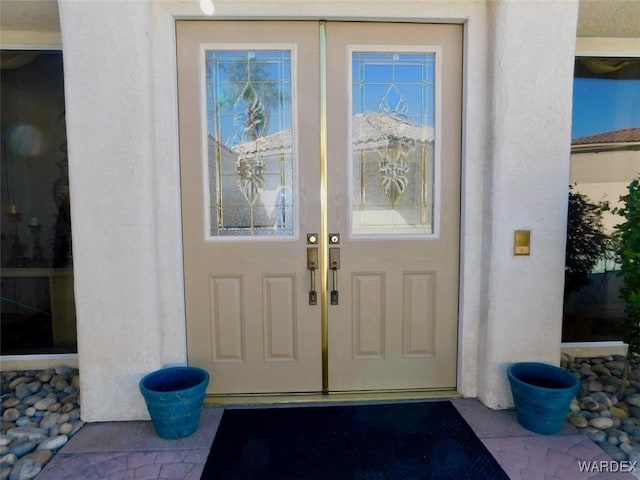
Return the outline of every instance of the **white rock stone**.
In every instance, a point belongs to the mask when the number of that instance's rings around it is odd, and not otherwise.
[[[72,431],[74,427],[71,423],[66,422],[66,423],[61,424],[59,428],[59,433],[62,435],[69,435]]]
[[[70,418],[70,417],[68,413],[62,413],[64,414],[60,414],[58,418],[58,424],[61,424],[69,422]]]
[[[613,422],[612,418],[599,416],[594,418],[589,421],[589,425],[593,427],[598,429],[603,430],[610,428],[613,426]]]
[[[59,379],[54,382],[52,380],[51,385],[58,391],[64,391],[69,385],[67,381],[63,379]]]
[[[588,422],[582,415],[577,412],[574,412],[569,415],[568,419],[570,423],[576,427],[581,428],[588,426]]]
[[[51,380],[52,376],[53,376],[51,371],[47,370],[36,375],[36,378],[42,382],[47,383]]]
[[[623,371],[625,367],[626,362],[622,361],[610,361],[612,362],[608,362],[604,365],[611,370],[616,370]]]
[[[587,427],[583,429],[582,430],[582,434],[583,433],[589,438],[595,442],[603,442],[606,438],[606,433],[601,430],[591,427]]]
[[[42,386],[41,382],[37,381],[35,381],[28,384],[27,385],[31,392],[34,393],[35,393],[40,390],[41,386]]]
[[[5,455],[0,458],[0,466],[4,467],[5,466],[10,466],[14,464],[17,460],[17,458],[15,454],[10,453]]]
[[[19,418],[18,418],[15,423],[17,427],[21,427],[28,426],[31,424],[32,420],[30,417],[24,416]]]
[[[74,421],[72,420],[77,420],[81,418],[81,412],[79,408],[77,408],[69,412],[69,420]]]
[[[7,430],[7,436],[13,439],[21,438],[25,437],[31,440],[39,441],[46,437],[46,432],[44,429],[33,427],[15,427]]]
[[[47,397],[45,398],[40,400],[35,403],[34,406],[36,410],[45,410],[51,405],[55,403],[56,403],[56,398]]]
[[[10,397],[5,400],[2,404],[3,407],[8,408],[12,408],[20,404],[20,400],[14,397]]]
[[[603,385],[599,382],[595,380],[593,380],[589,382],[588,386],[588,390],[591,392],[602,392],[603,390]]]
[[[66,377],[71,375],[74,373],[74,369],[70,367],[66,366],[59,366],[54,369],[54,370],[56,374],[62,376]]]
[[[10,475],[9,480],[30,480],[34,478],[42,469],[40,465],[36,460],[29,458],[25,458],[17,461],[12,470]]]
[[[38,394],[34,394],[27,397],[22,400],[22,405],[32,406],[39,401],[43,399],[43,396]]]
[[[53,452],[50,450],[36,450],[25,457],[30,458],[36,461],[43,467],[49,462],[53,455]]]
[[[601,364],[596,364],[598,365],[593,366],[592,371],[597,374],[601,376],[611,376],[611,374],[610,370]]]
[[[6,422],[15,422],[21,415],[20,411],[18,409],[14,408],[7,408],[2,415],[2,420]]]
[[[66,444],[69,438],[65,435],[56,435],[58,436],[48,438],[44,440],[38,445],[37,450],[56,450],[60,448]]]
[[[42,419],[39,425],[41,429],[42,428],[45,429],[49,429],[58,423],[58,419],[61,415],[57,413],[47,413]]]
[[[17,386],[14,392],[15,396],[18,400],[22,400],[32,394],[32,392],[27,383],[22,383]]]
[[[25,376],[21,376],[11,381],[9,385],[9,389],[12,390],[16,388],[19,384],[31,382],[33,378]]]

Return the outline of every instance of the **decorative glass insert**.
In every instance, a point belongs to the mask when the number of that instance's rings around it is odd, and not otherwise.
[[[220,49],[205,51],[206,75],[207,135],[209,198],[209,233],[210,237],[231,236],[294,236],[294,165],[292,131],[292,50],[236,50]]]
[[[351,186],[352,234],[396,235],[401,234],[432,234],[434,230],[434,196],[435,84],[435,52],[362,52],[353,51],[351,57],[352,137]]]

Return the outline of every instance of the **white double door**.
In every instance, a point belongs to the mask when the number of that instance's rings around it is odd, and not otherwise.
[[[188,361],[211,372],[210,394],[365,391],[456,388],[460,192],[461,92],[462,27],[455,25],[239,21],[177,21],[180,150]]]

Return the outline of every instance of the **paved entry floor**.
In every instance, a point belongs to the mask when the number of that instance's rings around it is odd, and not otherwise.
[[[223,407],[205,407],[199,430],[187,438],[176,440],[163,440],[156,435],[150,421],[92,423],[85,425],[55,456],[35,480],[150,480],[154,479],[199,480],[203,467],[223,413]],[[614,472],[619,466],[593,442],[569,425],[559,434],[551,436],[538,435],[523,428],[518,424],[513,410],[490,410],[474,399],[456,399],[452,402],[507,473],[514,480],[623,480],[640,478],[640,470],[635,474]]]

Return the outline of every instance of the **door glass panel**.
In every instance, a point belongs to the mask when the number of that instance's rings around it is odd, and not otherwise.
[[[210,238],[225,236],[293,236],[295,232],[294,203],[294,164],[292,130],[293,103],[292,50],[206,50],[207,157],[209,189],[208,231]]]
[[[351,185],[350,200],[352,215],[351,231],[354,235],[369,234],[381,235],[430,234],[434,233],[434,203],[435,83],[435,52],[382,51],[378,52],[351,51],[351,136],[352,140],[351,161]]]

